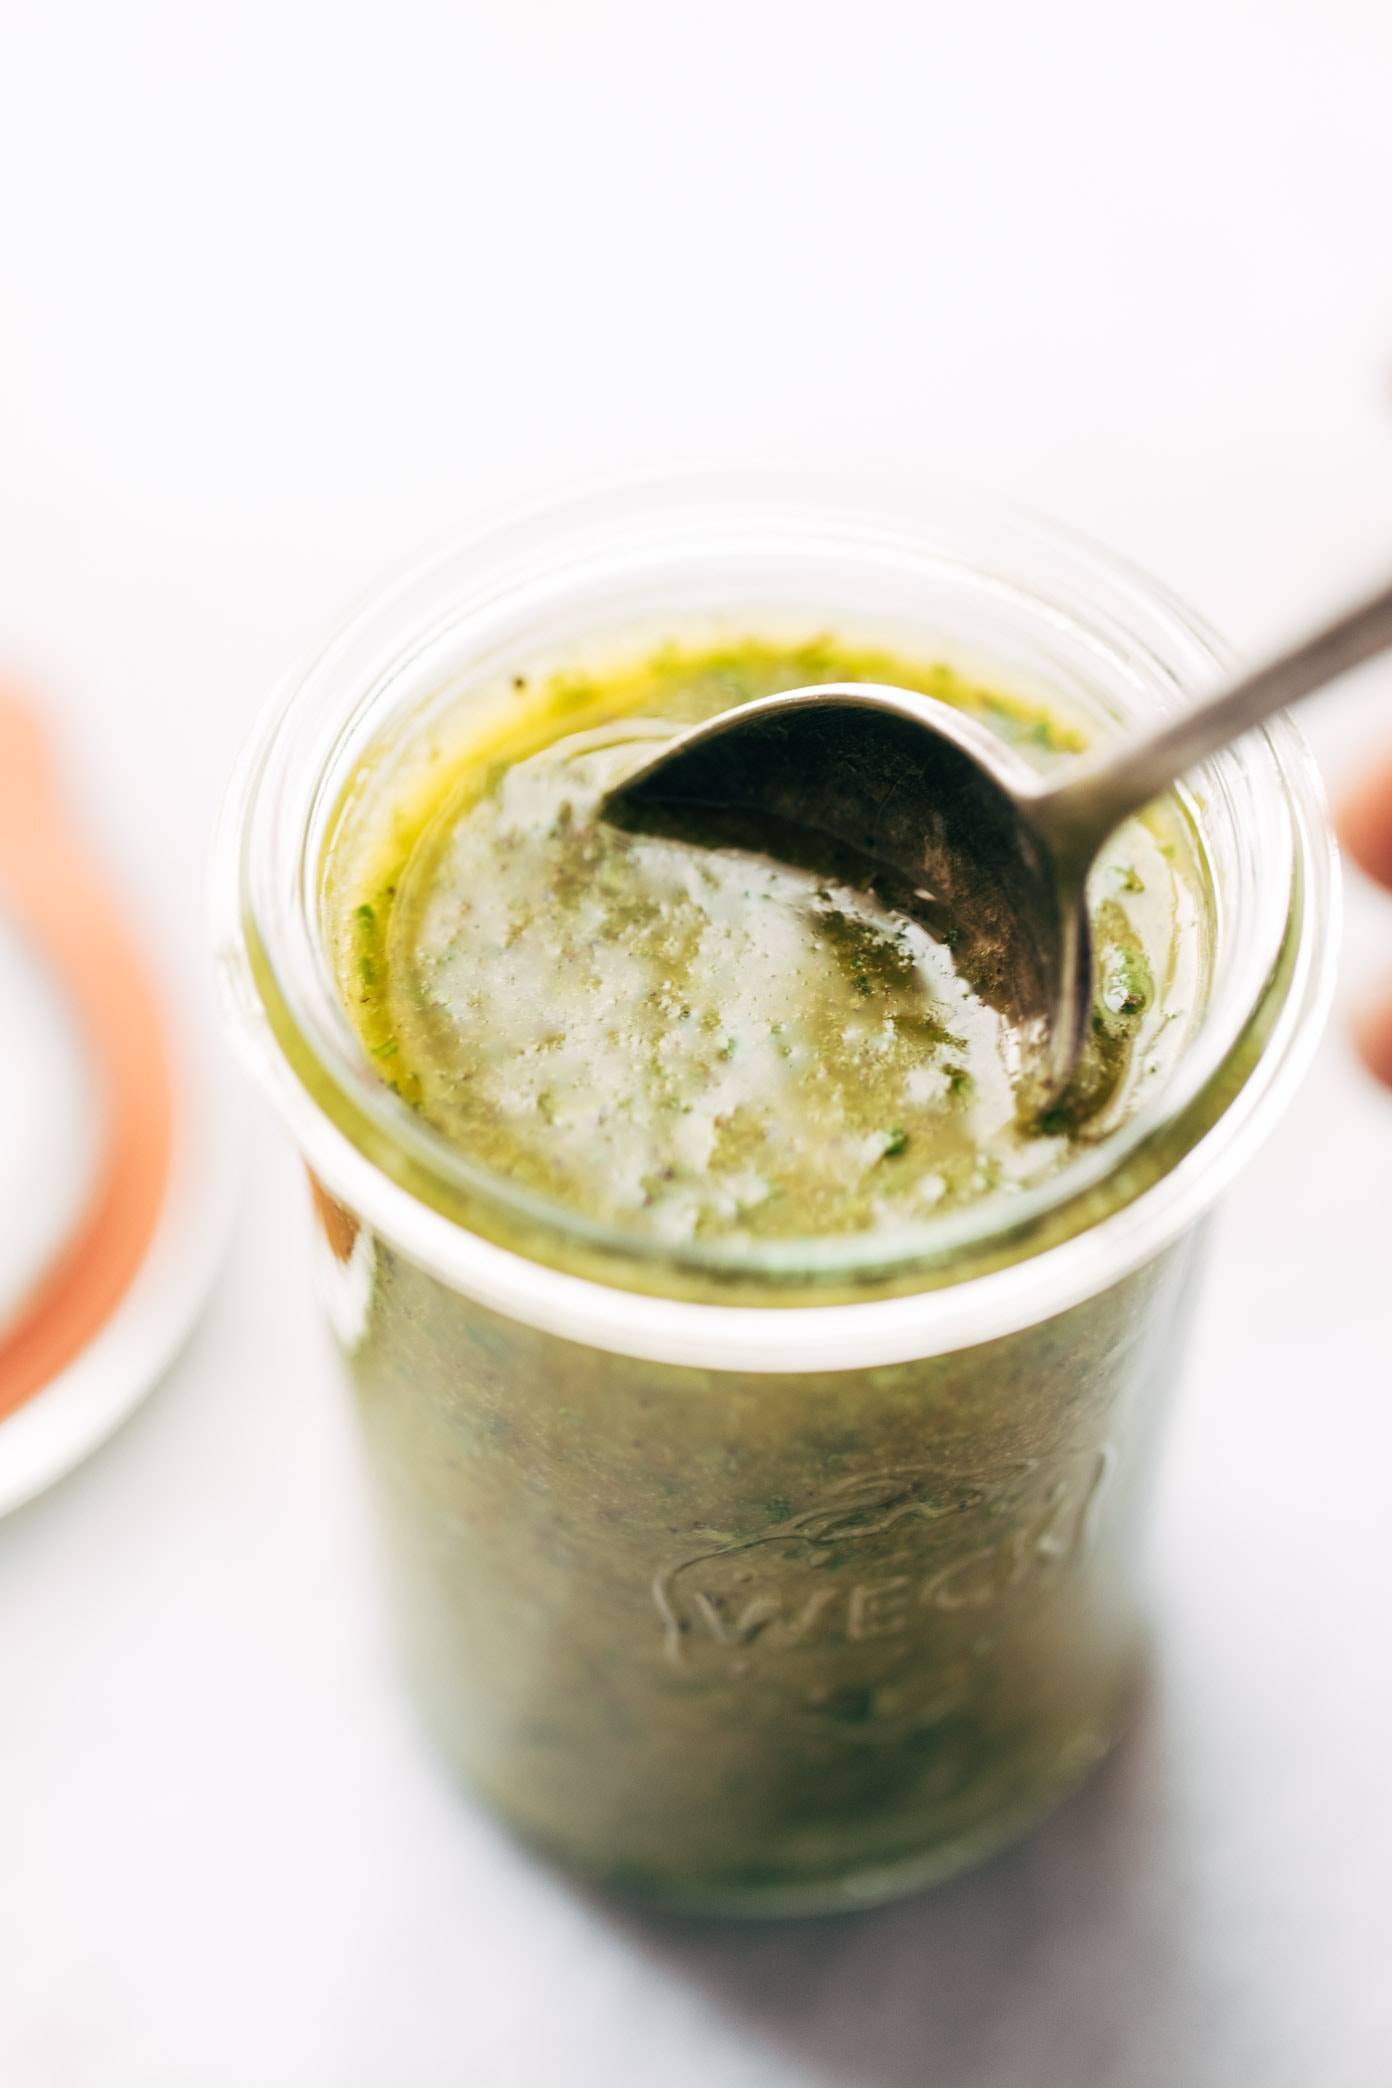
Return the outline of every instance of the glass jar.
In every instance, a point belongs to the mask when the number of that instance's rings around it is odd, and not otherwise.
[[[1205,1212],[1282,1105],[1310,1054],[1330,989],[1336,885],[1318,783],[1298,736],[1283,720],[1207,765],[1185,793],[1212,880],[1212,949],[1204,1002],[1178,1066],[1122,1127],[1037,1188],[901,1237],[674,1246],[611,1233],[481,1170],[415,1116],[378,1080],[340,1004],[326,951],[325,864],[350,784],[492,705],[509,677],[640,641],[820,631],[947,659],[980,680],[1062,708],[1100,735],[1178,707],[1227,663],[1211,636],[1148,579],[1054,526],[1012,513],[822,487],[705,482],[626,488],[513,519],[442,554],[367,610],[274,702],[242,764],[221,841],[221,957],[238,1032],[311,1168],[329,1307],[353,1379],[419,1700],[452,1761],[504,1821],[580,1875],[672,1906],[740,1912],[815,1911],[878,1901],[944,1875],[1018,1832],[1077,1783],[1123,1726],[1145,1632],[1138,1552],[1158,1424],[1180,1362]]]

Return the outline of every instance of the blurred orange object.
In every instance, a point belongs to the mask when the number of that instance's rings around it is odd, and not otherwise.
[[[29,706],[0,693],[0,908],[12,916],[63,985],[100,1093],[102,1151],[91,1194],[75,1230],[25,1301],[16,1323],[0,1332],[0,1418],[50,1381],[97,1333],[123,1298],[148,1252],[165,1200],[171,1166],[173,1110],[169,1049],[161,1008],[143,957],[58,797],[36,718]]]
[[[1349,855],[1367,875],[1392,892],[1392,759],[1372,768],[1345,796],[1338,819],[1339,836]],[[1376,1078],[1392,1088],[1392,989],[1385,989],[1381,997],[1365,1005],[1354,1021],[1354,1039],[1364,1063]]]
[[[1388,889],[1392,889],[1392,759],[1372,768],[1344,797],[1338,821],[1340,838],[1351,857],[1368,875]]]
[[[1382,999],[1365,1006],[1354,1020],[1354,1039],[1364,1064],[1375,1077],[1392,1088],[1392,988],[1384,992]]]

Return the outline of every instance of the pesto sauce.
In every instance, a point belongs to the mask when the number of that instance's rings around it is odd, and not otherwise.
[[[1081,1302],[998,1337],[933,1353],[931,1281],[918,1261],[887,1280],[922,1291],[926,1355],[827,1371],[658,1363],[502,1314],[425,1268],[319,1189],[325,1283],[354,1380],[419,1698],[449,1760],[511,1826],[583,1876],[668,1905],[774,1913],[867,1904],[974,1861],[1058,1800],[1110,1746],[1124,1717],[1142,1640],[1139,1547],[1153,1430],[1181,1352],[1195,1248],[1190,1237]],[[482,1165],[634,1240],[586,1264],[574,1228],[499,1226],[504,1245],[605,1282],[645,1283],[711,1303],[789,1303],[781,1277],[758,1290],[683,1263],[683,1242],[842,1232],[894,1244],[938,1210],[1015,1194],[1124,1120],[1175,1057],[1206,983],[1207,890],[1184,815],[1166,804],[1116,837],[1092,883],[1097,990],[1087,1061],[1057,1117],[1035,1124],[1017,1106],[1018,1043],[961,984],[950,948],[830,867],[790,866],[717,832],[636,839],[594,819],[597,792],[657,735],[759,694],[825,680],[886,680],[959,703],[1045,765],[1066,762],[1084,742],[1065,721],[933,667],[826,643],[790,648],[753,642],[505,689],[482,726],[430,736],[413,765],[366,767],[342,807],[325,874],[339,988],[380,1079]],[[1075,1231],[1136,1193],[1199,1135],[1189,1122],[1064,1218]],[[848,1290],[807,1256],[790,1296],[825,1305]],[[1256,1032],[1203,1107],[1219,1114],[1263,1039]],[[491,1225],[480,1199],[447,1208],[463,1227]]]
[[[1082,735],[1047,711],[975,685],[948,669],[827,642],[786,648],[753,640],[714,651],[667,650],[609,674],[518,684],[503,724],[438,758],[372,850],[335,860],[336,952],[343,996],[382,1079],[473,1161],[564,1208],[656,1242],[894,1235],[987,1196],[1010,1196],[1058,1171],[1081,1143],[1106,1134],[1182,1045],[1186,931],[1202,909],[1196,867],[1178,815],[1160,812],[1123,830],[1098,868],[1093,899],[1097,994],[1089,1047],[1069,1097],[1040,1121],[1026,1107],[1029,1048],[956,972],[951,935],[892,910],[831,849],[814,859],[796,837],[762,836],[762,848],[714,821],[660,835],[625,832],[597,816],[598,801],[666,735],[749,698],[824,680],[885,680],[953,702],[1047,765],[1081,750]]]

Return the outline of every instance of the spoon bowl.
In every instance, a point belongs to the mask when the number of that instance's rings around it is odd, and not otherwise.
[[[818,836],[837,845],[839,867],[850,857],[858,882],[950,945],[959,975],[1033,1047],[1050,1097],[1065,1084],[1087,1026],[1087,996],[1078,990],[1067,1007],[1058,999],[1060,981],[1085,981],[1091,970],[1087,911],[1056,855],[1048,784],[1011,746],[946,702],[883,684],[831,683],[761,698],[716,716],[661,747],[609,794],[602,809],[618,823],[650,831],[680,819],[690,833],[693,813],[719,818],[721,837],[784,859]]]

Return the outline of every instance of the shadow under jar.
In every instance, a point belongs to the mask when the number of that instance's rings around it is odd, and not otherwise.
[[[1137,1673],[1145,1622],[1138,1559],[1158,1422],[1179,1366],[1205,1212],[1276,1113],[1309,1057],[1329,992],[1336,890],[1318,788],[1299,738],[1284,720],[1209,764],[1182,795],[1205,887],[1204,950],[1181,1046],[1125,1113],[1045,1178],[881,1234],[664,1240],[558,1202],[450,1141],[391,1089],[347,1013],[333,959],[336,866],[351,830],[413,789],[439,749],[487,735],[517,683],[660,645],[811,632],[933,660],[1098,736],[1175,706],[1225,664],[1211,637],[1149,580],[1055,527],[1010,513],[829,489],[706,482],[634,487],[511,520],[438,558],[363,614],[275,704],[244,761],[222,835],[221,956],[238,1033],[312,1170],[328,1305],[353,1379],[417,1694],[448,1756],[501,1818],[577,1874],[670,1906],[751,1913],[811,1912],[880,1901],[951,1872],[1016,1834],[1073,1787],[1118,1735]]]

